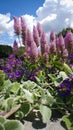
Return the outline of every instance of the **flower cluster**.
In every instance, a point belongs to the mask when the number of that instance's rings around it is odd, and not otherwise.
[[[63,98],[68,96],[69,95],[70,95],[73,85],[73,80],[72,80],[68,78],[69,79],[66,79],[61,83],[57,89],[57,91],[60,97],[61,96]]]
[[[72,32],[68,30],[64,38],[62,35],[62,34],[61,32],[59,36],[57,36],[53,30],[50,33],[50,43],[49,43],[45,33],[40,23],[36,23],[38,24],[35,26],[33,26],[33,30],[32,34],[31,32],[28,28],[25,21],[24,17],[21,17],[20,19],[16,17],[14,17],[14,29],[16,34],[21,36],[23,45],[25,46],[25,53],[26,57],[30,59],[31,62],[33,57],[33,60],[34,58],[33,62],[37,62],[41,56],[44,57],[44,61],[47,62],[49,62],[49,59],[50,55],[54,55],[55,54],[60,57],[60,58],[59,58],[61,62],[61,59],[65,62],[67,61],[68,55],[69,57],[71,53],[72,55],[73,45],[73,34]]]
[[[24,71],[21,66],[22,66],[22,64],[21,60],[17,59],[16,58],[14,54],[10,54],[12,55],[9,55],[8,59],[6,60],[5,65],[3,69],[5,73],[6,73],[8,77],[11,81],[15,81],[21,79],[22,75],[23,75]]]

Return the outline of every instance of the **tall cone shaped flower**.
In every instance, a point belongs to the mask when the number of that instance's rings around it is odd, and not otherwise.
[[[40,43],[39,34],[37,29],[34,25],[33,28],[33,37],[35,42],[37,46],[38,47]]]
[[[14,17],[14,30],[17,35],[20,35],[21,33],[21,25],[19,20],[20,19],[15,16]]]
[[[36,62],[38,59],[38,50],[35,42],[34,41],[31,43],[30,50],[30,58],[32,62]]]

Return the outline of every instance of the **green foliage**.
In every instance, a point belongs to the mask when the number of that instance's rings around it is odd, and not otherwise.
[[[42,116],[42,119],[44,123],[48,123],[47,122],[51,117],[51,109],[46,106],[42,105],[40,105],[40,112]]]
[[[11,90],[9,90],[13,93],[19,92],[18,91],[20,87],[20,84],[18,82],[14,82],[11,87]]]
[[[69,27],[65,28],[67,29],[64,29],[57,34],[59,36],[61,32],[64,38],[68,30],[71,30],[72,34],[73,32],[73,28]]]
[[[70,67],[68,67],[70,66],[65,63],[63,65],[63,66],[64,71],[68,74],[69,74],[73,75],[73,73]]]
[[[0,116],[0,123],[3,124],[5,124],[3,123],[7,120],[2,116]]]
[[[73,91],[71,91],[71,95],[64,99],[64,97],[62,98],[60,98],[58,94],[57,89],[64,80],[67,79],[69,74],[72,76],[73,76],[73,74],[72,70],[69,65],[65,64],[67,63],[62,63],[54,59],[49,65],[44,67],[44,64],[41,70],[37,71],[37,75],[35,77],[35,82],[30,80],[24,81],[25,80],[21,80],[21,83],[15,82],[11,82],[8,78],[8,80],[5,79],[5,75],[1,70],[0,73],[0,81],[1,85],[0,96],[0,111],[3,112],[11,112],[13,109],[14,111],[15,112],[11,114],[13,114],[15,118],[20,120],[25,116],[26,116],[32,111],[35,109],[39,111],[42,117],[42,120],[45,124],[51,117],[52,113],[52,109],[56,109],[64,113],[63,115],[68,111],[69,114],[72,114],[73,110],[72,111],[73,103]],[[34,69],[38,68],[36,67],[41,65],[38,64],[40,63],[32,64],[28,62],[30,61],[28,61],[25,67],[29,69],[27,70],[34,72]],[[67,117],[66,120],[64,117],[63,120],[67,126],[68,124],[67,121],[72,123],[72,122],[71,118]],[[8,125],[5,125],[5,128],[1,125],[2,128],[8,130]],[[70,130],[72,129],[69,129],[72,126],[68,126],[66,127]],[[18,130],[18,128],[17,126],[15,130]],[[16,108],[19,106],[19,107],[17,110]],[[11,128],[11,123],[10,125],[10,130]],[[47,71],[47,75],[46,73]]]
[[[0,123],[0,130],[5,130],[4,126]]]
[[[20,110],[15,113],[15,117],[18,119],[22,119],[23,117],[28,115],[31,109],[31,104],[27,102],[27,103],[21,105],[20,109],[18,109]]]
[[[0,116],[0,130],[23,130],[23,126],[21,122],[17,120],[9,120],[5,118],[2,116]]]
[[[18,51],[15,51],[14,53],[16,57],[23,55],[25,50],[25,47],[19,47]]]
[[[55,61],[53,62],[54,66],[55,67],[61,70],[63,69],[63,63],[58,61]]]
[[[64,115],[62,118],[62,120],[65,124],[68,130],[73,130],[73,114],[69,115]]]
[[[4,124],[5,130],[22,130],[23,128],[22,124],[18,121],[16,120],[7,120],[7,122],[6,120]]]
[[[29,81],[22,82],[22,84],[16,82],[12,83],[11,82],[10,80],[6,80],[4,81],[2,89],[0,94],[1,98],[0,100],[2,100],[0,105],[1,111],[10,111],[14,109],[16,109],[15,113],[15,117],[18,119],[22,119],[25,115],[26,117],[32,109],[38,109],[40,112],[41,114],[43,110],[45,111],[46,110],[48,117],[44,117],[44,115],[40,114],[43,116],[42,118],[45,123],[46,123],[47,119],[50,119],[51,115],[51,113],[49,116],[50,111],[51,110],[49,110],[54,101],[52,96],[49,91],[48,89],[46,92],[46,88],[47,84],[46,82],[43,82],[42,78],[41,80],[39,78],[40,83],[38,84],[34,82],[29,80]],[[20,104],[20,106],[19,110],[15,108]],[[41,105],[42,107],[39,106]],[[42,82],[41,81],[42,79]],[[43,104],[45,105],[42,105]],[[46,105],[48,106],[45,106]],[[7,130],[7,127],[6,128]]]
[[[13,53],[12,48],[11,46],[5,45],[0,45],[0,58],[7,58],[8,56],[9,55]]]
[[[0,90],[1,92],[3,85],[2,87],[3,83],[4,85],[5,75],[1,69],[0,72]]]

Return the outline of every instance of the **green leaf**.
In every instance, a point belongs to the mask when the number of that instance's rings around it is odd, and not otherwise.
[[[8,87],[11,83],[12,84],[10,80],[9,79],[4,82],[4,87]]]
[[[39,82],[39,85],[41,81],[36,75],[35,78],[38,84]]]
[[[53,96],[52,96],[48,90],[45,92],[47,92],[46,99],[46,104],[51,105],[55,102],[55,100]]]
[[[19,121],[15,120],[7,120],[4,124],[5,130],[23,130],[23,126]]]
[[[23,115],[27,115],[30,111],[31,107],[31,104],[29,103],[25,103],[27,104],[22,104],[21,108],[19,109],[25,114]]]
[[[71,122],[68,117],[68,115],[66,115],[62,117],[62,120],[65,124],[68,130],[70,130],[71,126]]]
[[[60,71],[59,76],[63,78],[64,81],[67,77],[68,77],[66,73],[64,71]]]
[[[22,83],[24,89],[25,88],[28,90],[34,89],[37,85],[35,82],[29,80],[27,81],[26,81]]]
[[[72,74],[73,76],[73,73],[70,67],[65,63],[64,62],[63,67],[64,71],[68,74]]]
[[[7,99],[7,107],[8,105],[7,110],[9,110],[13,107],[14,99],[11,97]]]
[[[46,77],[45,76],[45,71],[43,69],[41,72],[40,70],[37,74],[38,78],[39,78],[40,82],[45,82]]]
[[[19,120],[20,120],[24,117],[24,113],[23,112],[19,110],[19,112],[18,110],[15,114],[15,118]]]
[[[11,87],[11,90],[10,91],[14,93],[17,92],[20,86],[21,85],[17,82],[14,82]]]
[[[60,82],[54,81],[54,85],[56,86],[59,86]]]
[[[46,107],[48,106],[40,105],[40,112],[42,116],[42,119],[44,123],[48,123],[47,122],[51,117],[51,112],[50,108]]]
[[[25,94],[24,96],[26,97],[24,98],[28,100],[26,101],[30,101],[28,102],[33,103],[33,95],[29,90],[23,89],[23,90]]]
[[[3,101],[2,108],[7,111],[8,111],[13,107],[14,99],[10,97],[11,98],[7,98],[7,99]]]
[[[5,130],[5,129],[3,125],[3,124],[0,123],[0,130]]]
[[[3,116],[0,116],[0,123],[3,124],[6,120]]]
[[[53,63],[55,67],[56,67],[61,70],[62,70],[63,64],[62,63],[58,61],[54,61]]]
[[[6,111],[8,107],[7,102],[7,100],[3,100],[2,107],[2,108]]]
[[[56,76],[53,74],[48,74],[48,75],[53,82],[56,81]]]
[[[4,85],[3,85],[6,90],[6,93],[9,93],[11,89],[12,84],[10,80],[6,80],[4,83]]]
[[[2,86],[5,80],[5,75],[3,71],[1,69],[0,72],[0,86]]]

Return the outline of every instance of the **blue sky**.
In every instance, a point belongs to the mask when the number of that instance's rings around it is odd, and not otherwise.
[[[36,15],[36,11],[39,7],[43,5],[44,1],[45,0],[1,0],[0,5],[0,13],[5,14],[10,12],[11,14],[11,16],[16,16],[14,15],[19,16],[20,16],[24,14],[28,14],[36,16],[34,15]]]
[[[57,33],[58,32],[62,30],[62,29],[68,27],[72,27],[73,29],[73,0],[0,0],[0,44],[7,44],[12,45],[15,39],[18,40],[16,39],[18,38],[14,37],[13,22],[13,16],[21,17],[22,16],[24,17],[28,27],[31,31],[34,24],[35,26],[37,22],[40,22],[47,36],[48,39],[49,37],[50,31],[53,30]]]

